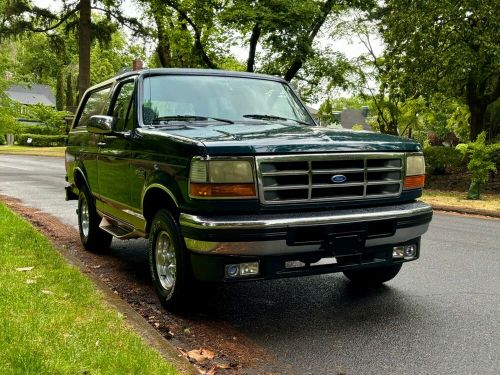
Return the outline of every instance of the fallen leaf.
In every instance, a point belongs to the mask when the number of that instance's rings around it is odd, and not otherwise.
[[[185,328],[183,331],[186,335],[190,335],[191,333],[190,329],[189,328]]]
[[[214,366],[211,368],[204,374],[206,375],[216,375],[218,367],[219,366]]]
[[[32,279],[27,279],[26,282],[26,284],[35,284],[36,282],[36,280]]]
[[[230,369],[231,367],[231,365],[226,363],[222,363],[220,364],[216,364],[217,367],[221,369]]]
[[[101,265],[92,265],[94,266],[90,266],[90,268],[94,269],[98,269],[101,268]]]
[[[40,291],[44,294],[48,295],[52,295],[53,293],[52,291],[44,289],[43,289]]]
[[[209,350],[200,348],[201,349],[195,349],[188,352],[187,353],[188,358],[193,360],[197,362],[203,362],[206,360],[210,360],[214,358],[216,354]]]
[[[32,266],[29,267],[24,267],[16,268],[16,271],[21,272],[25,272],[30,271],[35,268]]]

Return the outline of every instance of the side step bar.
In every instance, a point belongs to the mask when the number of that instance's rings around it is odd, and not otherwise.
[[[136,229],[109,217],[104,216],[101,221],[99,227],[103,230],[111,234],[115,237],[119,239],[130,239],[134,238],[143,237],[143,235],[138,231]]]

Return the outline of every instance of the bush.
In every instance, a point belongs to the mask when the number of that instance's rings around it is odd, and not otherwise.
[[[499,151],[498,144],[493,144],[487,145],[485,142],[486,138],[486,134],[484,131],[477,137],[476,141],[457,145],[457,150],[470,158],[467,168],[472,173],[472,179],[467,198],[470,199],[480,199],[480,185],[488,182],[491,173],[495,173],[497,170],[496,163],[498,160],[498,155],[494,153]]]
[[[6,138],[4,134],[0,134],[0,145],[5,145],[6,143]]]
[[[66,135],[51,135],[29,134],[21,134],[16,136],[17,144],[22,145],[29,145],[37,147],[64,146],[66,143]],[[28,143],[28,139],[31,139],[31,143]]]
[[[61,134],[57,128],[50,127],[46,125],[41,124],[39,125],[28,125],[21,123],[17,126],[16,134],[27,134],[50,135],[57,135]]]
[[[462,153],[454,148],[441,146],[430,146],[424,148],[424,153],[426,164],[427,173],[433,175],[439,175],[449,173],[453,169],[465,168],[466,164]]]

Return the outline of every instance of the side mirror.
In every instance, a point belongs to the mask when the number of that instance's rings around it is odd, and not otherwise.
[[[97,115],[93,115],[95,116],[91,116],[87,125],[87,130],[92,133],[103,134],[109,134],[113,132],[113,128],[116,120],[113,116]]]

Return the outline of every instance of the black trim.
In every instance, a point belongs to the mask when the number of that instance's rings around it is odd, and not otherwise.
[[[326,250],[312,254],[308,253],[274,256],[230,256],[190,253],[191,263],[195,277],[201,281],[229,282],[250,281],[322,274],[341,272],[345,270],[363,269],[367,268],[389,266],[395,264],[400,264],[418,259],[420,251],[420,237],[402,243],[387,245],[348,252],[336,257],[338,263],[322,265],[311,265],[322,258],[334,256],[330,251]],[[259,262],[260,273],[255,276],[232,278],[225,278],[225,266],[229,264],[236,264],[246,262]],[[393,246],[417,243],[417,256],[410,260],[392,260],[392,253]],[[285,268],[285,262],[300,261],[306,264],[302,268]]]

